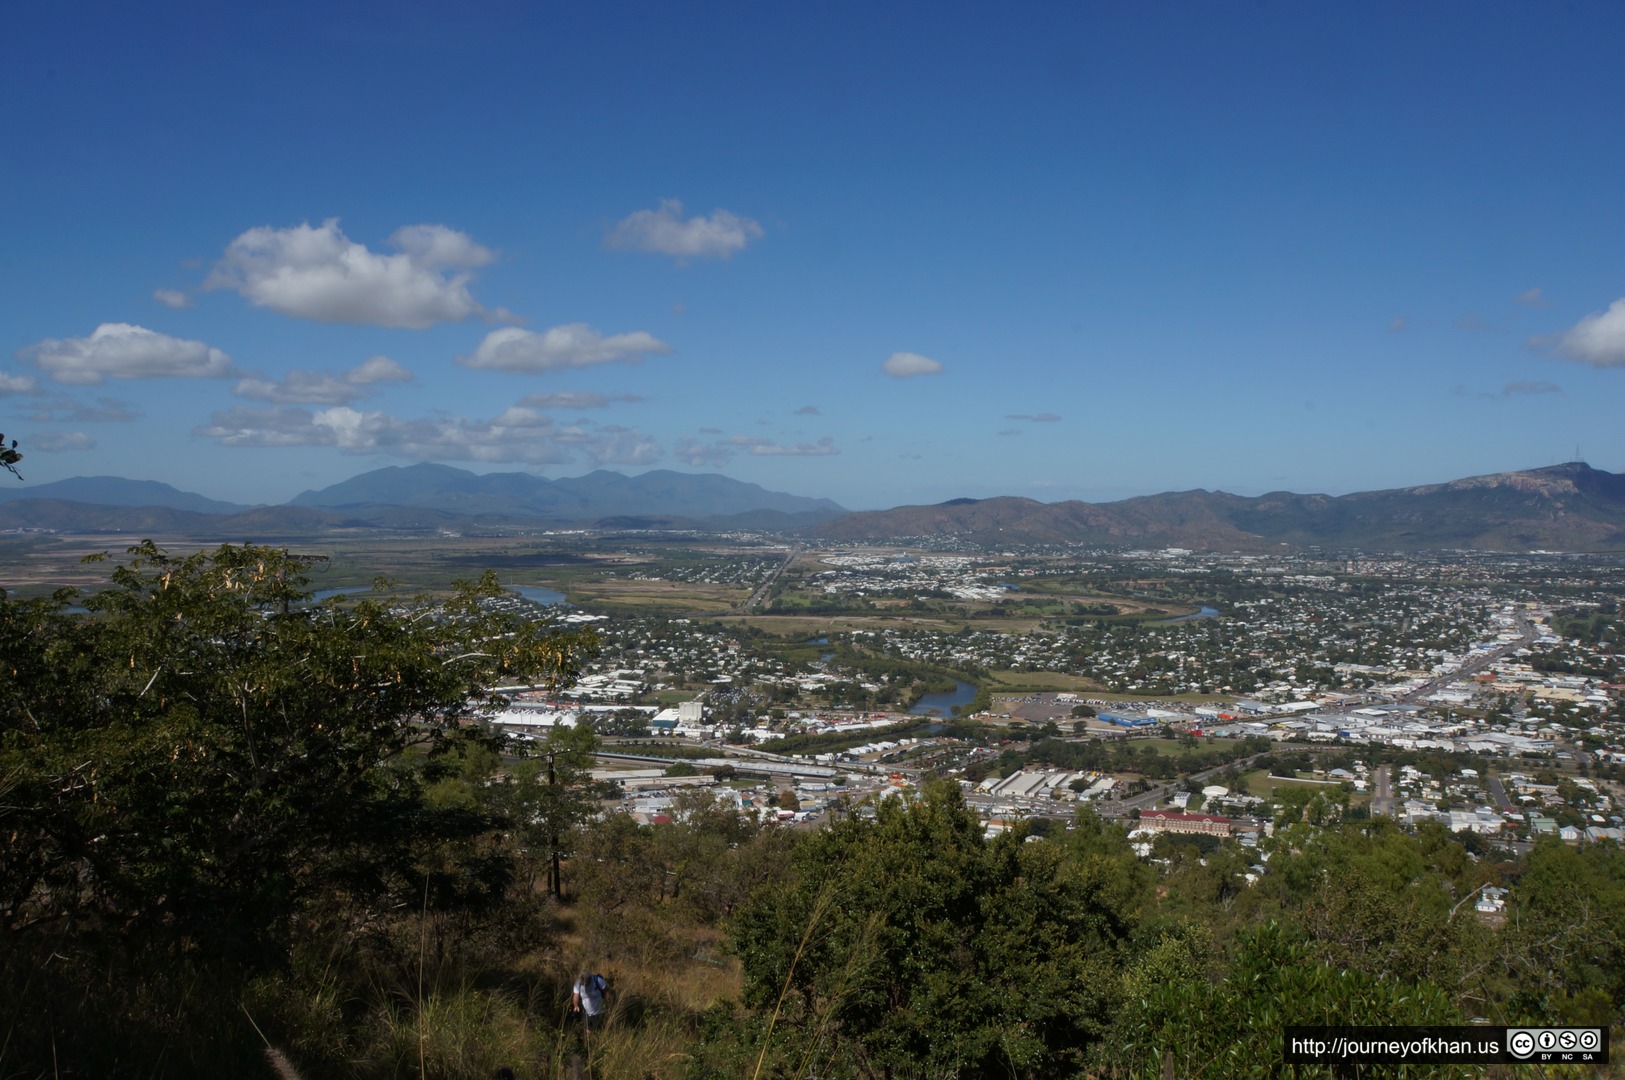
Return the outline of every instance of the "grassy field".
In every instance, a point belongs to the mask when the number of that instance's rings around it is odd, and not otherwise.
[[[1088,691],[1095,696],[1097,684],[1087,678],[1058,672],[1029,672],[1010,670],[995,670],[989,672],[989,688],[997,695],[1001,696],[1015,692],[1061,692]]]
[[[1267,770],[1254,770],[1243,775],[1243,787],[1248,793],[1256,796],[1267,797],[1273,795],[1276,789],[1283,786],[1295,786],[1308,787],[1320,790],[1336,790],[1337,784],[1322,781],[1300,780],[1291,780],[1269,777]]]

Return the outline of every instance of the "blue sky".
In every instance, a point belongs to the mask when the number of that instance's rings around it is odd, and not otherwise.
[[[1625,81],[1618,73],[1625,4],[1563,4],[891,4],[9,4],[0,31],[0,430],[21,440],[29,483],[100,473],[159,480],[222,499],[274,502],[382,465],[424,461],[571,476],[596,468],[713,471],[858,508],[1001,494],[1100,500],[1185,488],[1350,492],[1584,459],[1625,471]]]

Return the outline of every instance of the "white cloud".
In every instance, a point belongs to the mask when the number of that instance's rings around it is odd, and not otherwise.
[[[489,420],[445,416],[411,419],[340,405],[316,410],[290,406],[271,408],[236,407],[214,414],[210,423],[195,429],[194,434],[234,447],[275,447],[308,446],[330,447],[352,454],[384,454],[413,460],[540,464],[567,464],[583,458],[593,464],[648,465],[663,456],[659,445],[643,433],[615,425],[597,427],[587,424],[561,425],[537,410],[516,406]]]
[[[182,309],[191,307],[194,303],[187,294],[176,290],[160,288],[155,290],[152,294],[152,298],[167,307],[174,309]]]
[[[606,336],[583,322],[558,326],[539,332],[513,327],[506,327],[490,332],[479,345],[472,356],[458,357],[456,363],[465,367],[521,373],[536,373],[558,369],[577,368],[618,361],[638,362],[647,354],[670,354],[671,346],[642,331]]]
[[[614,403],[635,403],[645,400],[640,395],[630,394],[607,395],[594,392],[549,392],[529,394],[519,400],[519,405],[542,409],[558,409],[581,410],[605,408]]]
[[[54,432],[35,435],[30,441],[32,448],[44,452],[56,452],[89,450],[96,446],[96,439],[83,432]]]
[[[1045,412],[1038,414],[1006,414],[1005,419],[1035,422],[1059,422],[1063,417],[1050,412]]]
[[[893,353],[883,364],[883,369],[886,374],[894,378],[904,378],[940,374],[943,370],[943,365],[935,360],[918,354],[906,352]]]
[[[299,370],[291,370],[280,380],[246,378],[239,381],[231,392],[240,397],[275,404],[314,404],[337,405],[349,404],[368,394],[376,383],[389,381],[404,382],[413,380],[412,373],[398,363],[385,356],[374,356],[355,368],[338,375],[328,373]]]
[[[436,224],[401,227],[389,238],[399,254],[380,254],[346,238],[334,218],[315,228],[306,223],[285,230],[266,226],[248,230],[232,241],[204,284],[205,289],[233,289],[257,306],[321,322],[371,324],[390,327],[423,328],[442,321],[459,321],[487,312],[468,291],[472,269],[489,264],[496,255],[460,232]]]
[[[345,380],[356,385],[370,385],[382,382],[411,382],[414,377],[411,371],[387,356],[375,355],[344,375]]]
[[[224,377],[237,374],[228,355],[199,341],[178,339],[132,324],[110,323],[100,325],[88,338],[49,339],[20,351],[19,355],[33,362],[59,383],[78,385],[100,384],[107,377],[132,379],[162,377]]]
[[[1388,326],[1389,333],[1400,333],[1406,331],[1409,325],[1408,317],[1403,315],[1393,317]]]
[[[1600,367],[1625,367],[1625,297],[1612,303],[1607,311],[1587,316],[1556,340],[1557,352],[1570,359]]]
[[[755,221],[721,209],[715,210],[709,217],[697,216],[683,220],[683,204],[677,200],[661,200],[658,210],[640,210],[623,219],[605,241],[612,248],[638,250],[668,255],[681,259],[706,258],[730,259],[732,255],[764,235],[762,227]]]
[[[1544,295],[1541,287],[1535,287],[1518,294],[1514,299],[1516,303],[1526,307],[1541,309],[1552,306],[1550,302]]]
[[[805,405],[794,411],[793,415],[820,415],[820,411],[818,407],[810,405]]]
[[[37,387],[37,380],[32,376],[18,376],[0,372],[0,397],[16,394],[33,393]]]
[[[495,252],[473,241],[467,234],[438,225],[414,225],[398,228],[389,239],[390,243],[420,266],[430,268],[470,269],[488,265],[496,259]]]

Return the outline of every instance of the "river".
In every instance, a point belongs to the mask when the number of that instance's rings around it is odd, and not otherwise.
[[[1216,617],[1221,613],[1217,609],[1203,604],[1198,612],[1183,616],[1158,621],[1151,625],[1168,625],[1182,623],[1195,620]]]

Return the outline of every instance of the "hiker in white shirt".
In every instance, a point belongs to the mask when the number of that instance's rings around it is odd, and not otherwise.
[[[584,1029],[589,1030],[601,1025],[608,988],[607,980],[600,974],[582,972],[574,984],[572,995],[572,1012],[581,1015]]]

